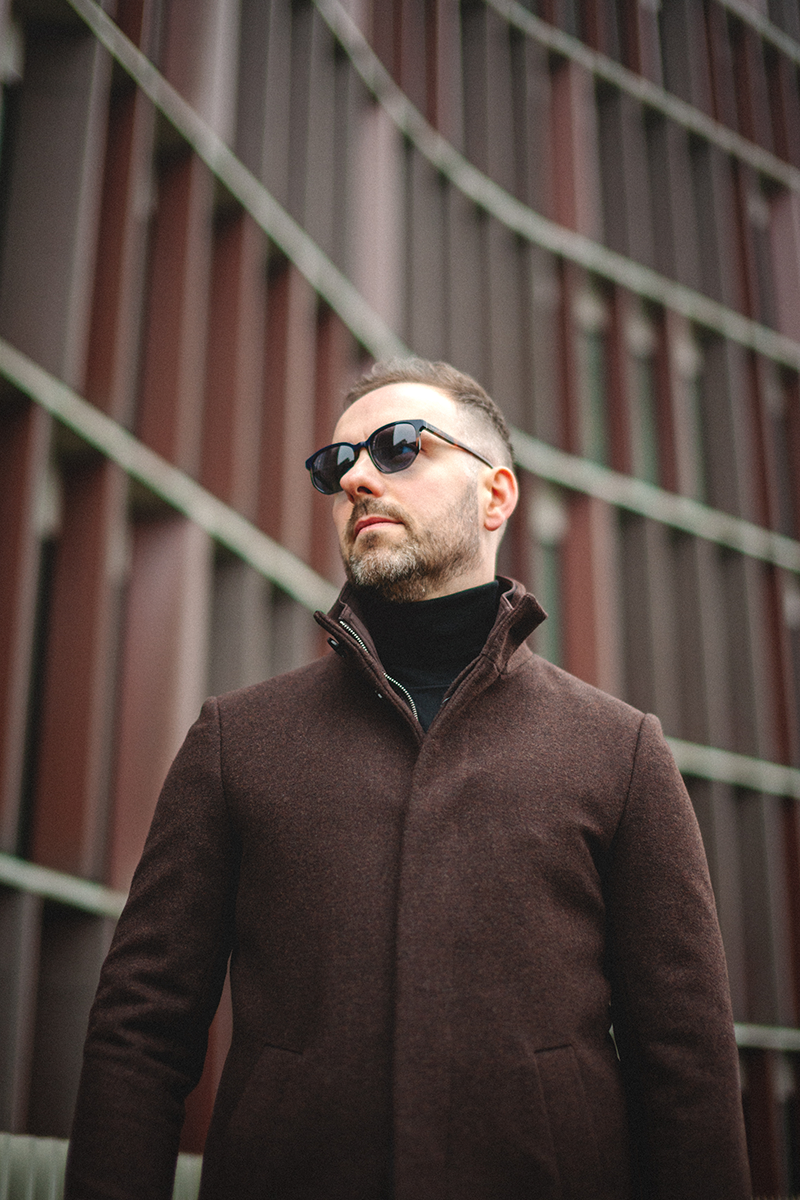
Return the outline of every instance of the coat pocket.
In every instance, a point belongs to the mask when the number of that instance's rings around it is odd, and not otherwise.
[[[536,1051],[535,1058],[562,1188],[562,1200],[582,1200],[595,1194],[601,1179],[601,1162],[593,1116],[582,1081],[579,1063],[571,1044]]]

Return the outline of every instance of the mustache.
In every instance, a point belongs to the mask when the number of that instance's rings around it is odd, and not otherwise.
[[[408,519],[405,513],[396,506],[371,499],[363,499],[354,504],[345,528],[345,534],[346,540],[352,542],[355,535],[355,527],[358,521],[367,516],[383,516],[408,526]]]

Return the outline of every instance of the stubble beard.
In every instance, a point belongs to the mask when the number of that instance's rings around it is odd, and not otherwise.
[[[407,514],[391,507],[367,500],[355,505],[348,522],[342,556],[347,578],[352,586],[394,603],[407,603],[421,600],[477,563],[481,553],[477,500],[474,484],[451,504],[437,522],[436,528],[422,529],[411,522]],[[401,539],[387,544],[379,530],[363,532],[354,545],[353,532],[356,522],[366,515],[378,513],[402,522],[405,532]]]

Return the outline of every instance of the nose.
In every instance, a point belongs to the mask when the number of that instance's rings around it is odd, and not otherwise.
[[[366,448],[362,448],[355,463],[342,477],[340,482],[343,491],[353,503],[358,498],[365,495],[381,495],[385,489],[385,475],[378,471],[368,454]]]

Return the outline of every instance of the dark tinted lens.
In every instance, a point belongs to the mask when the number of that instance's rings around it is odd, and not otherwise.
[[[355,461],[353,447],[346,443],[341,443],[325,449],[316,456],[312,464],[311,472],[314,485],[317,489],[326,494],[332,494],[340,490],[340,481],[342,477]]]
[[[372,459],[383,473],[393,473],[404,470],[412,464],[418,453],[417,441],[418,435],[413,425],[405,422],[400,422],[378,431],[371,439],[370,446]]]

